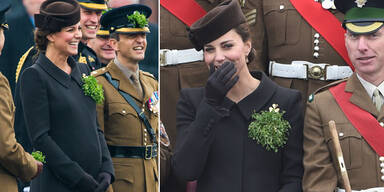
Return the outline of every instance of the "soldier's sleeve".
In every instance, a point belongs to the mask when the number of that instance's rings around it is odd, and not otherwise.
[[[264,24],[262,0],[240,0],[240,4],[243,12],[245,16],[250,29],[251,38],[252,42],[252,46],[255,50],[255,57],[253,61],[248,64],[249,70],[252,71],[258,70],[262,71],[267,72],[268,67],[267,56],[267,43]]]
[[[0,114],[0,165],[7,170],[12,174],[17,177],[18,177],[24,181],[29,181],[37,172],[37,165],[34,159],[31,155],[24,151],[23,147],[16,141],[15,136],[13,125],[13,118],[14,108],[12,102],[12,97],[8,82],[4,76],[0,75]]]
[[[303,162],[304,166],[303,187],[304,192],[327,192],[334,191],[337,184],[337,172],[333,166],[332,159],[331,155],[328,149],[323,130],[324,130],[324,126],[321,120],[321,115],[318,110],[319,106],[318,99],[316,98],[317,94],[313,100],[314,101],[308,102],[306,112],[304,124],[304,143],[303,141],[304,157]]]

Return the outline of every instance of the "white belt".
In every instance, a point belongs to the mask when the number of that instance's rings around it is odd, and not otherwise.
[[[271,61],[269,67],[269,74],[272,76],[288,78],[306,79],[329,80],[337,80],[346,78],[352,75],[353,72],[349,66],[341,66],[325,64],[317,64],[305,61],[294,61],[290,64],[283,64]]]
[[[165,49],[161,49],[160,52],[160,64],[161,66],[174,65],[185,63],[198,61],[202,61],[203,59],[203,51],[197,51],[194,49],[174,50]]]
[[[352,190],[352,192],[384,192],[384,187],[375,187],[377,188],[372,188],[361,190]],[[334,191],[337,192],[345,192],[345,191],[344,189],[340,189],[338,188]]]

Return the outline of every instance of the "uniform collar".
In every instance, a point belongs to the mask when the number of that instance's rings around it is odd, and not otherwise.
[[[123,73],[129,80],[133,85],[133,83],[131,77],[132,76],[134,75],[140,82],[139,72],[139,68],[138,67],[136,71],[133,71],[123,65],[118,61],[117,56],[114,60],[114,61],[116,65]]]
[[[40,53],[36,62],[38,65],[42,67],[44,71],[45,71],[53,78],[65,87],[68,88],[72,77],[72,79],[74,79],[77,84],[81,87],[83,83],[82,82],[80,72],[78,68],[77,64],[73,58],[72,57],[68,57],[67,61],[71,68],[71,74],[69,75],[63,71],[54,64],[46,57],[44,53]]]
[[[384,82],[383,82],[378,86],[377,87],[371,83],[365,80],[360,76],[356,73],[358,79],[367,92],[370,98],[374,97],[373,96],[373,93],[375,89],[377,89],[382,93],[380,94],[384,94]]]

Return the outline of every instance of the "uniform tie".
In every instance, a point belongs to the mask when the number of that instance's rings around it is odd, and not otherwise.
[[[383,103],[382,95],[378,89],[375,89],[373,93],[373,102],[379,112],[381,109],[381,107]]]
[[[143,97],[143,93],[141,85],[138,79],[135,75],[131,75],[131,80],[134,86],[138,92],[138,95],[141,97]]]

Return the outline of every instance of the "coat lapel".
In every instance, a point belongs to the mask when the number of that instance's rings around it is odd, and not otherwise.
[[[376,117],[379,115],[379,112],[373,104],[373,103],[367,92],[357,77],[358,76],[354,73],[351,77],[347,82],[345,89],[346,92],[351,92],[352,94],[351,99],[350,97],[350,102],[361,108],[366,111],[372,114]]]
[[[242,100],[238,103],[238,106],[243,116],[248,120],[250,120],[251,116],[251,114],[255,111],[259,112],[259,111],[267,105],[269,100],[272,99],[277,87],[277,85],[270,80],[264,73],[260,72],[252,73],[252,75],[256,78],[260,80],[260,83],[256,90]]]
[[[40,53],[36,62],[37,66],[38,65],[55,80],[62,85],[67,88],[69,87],[70,80],[70,76],[60,69],[54,64],[42,53]]]
[[[119,89],[124,92],[130,95],[134,98],[139,101],[142,101],[142,98],[140,98],[137,92],[135,87],[131,84],[129,80],[117,66],[112,60],[108,65],[109,71],[113,79],[115,79],[119,81]]]

